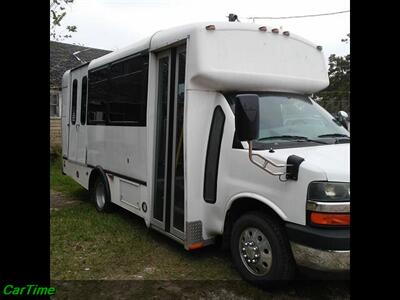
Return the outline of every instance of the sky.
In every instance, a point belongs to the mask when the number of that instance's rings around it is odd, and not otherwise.
[[[159,30],[194,22],[209,22],[226,21],[229,13],[237,14],[241,22],[254,22],[248,17],[283,17],[326,13],[350,10],[350,0],[277,0],[273,1],[269,0],[76,0],[66,8],[67,15],[61,23],[63,27],[70,25],[77,25],[77,32],[72,34],[72,38],[67,39],[63,42],[110,50],[116,50],[148,36]],[[322,47],[326,58],[331,54],[343,56],[350,53],[350,44],[341,42],[350,31],[350,13],[343,13],[338,15],[291,19],[269,20],[254,20],[257,24],[280,28],[301,36]]]

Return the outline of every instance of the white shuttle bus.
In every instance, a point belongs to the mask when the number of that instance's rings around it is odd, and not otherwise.
[[[290,280],[293,276],[297,261],[295,248],[308,252],[313,259],[327,252],[335,259],[350,253],[350,135],[343,120],[335,118],[309,97],[328,86],[329,80],[322,48],[292,33],[254,24],[227,23],[197,23],[157,32],[148,38],[68,71],[63,75],[62,137],[63,173],[71,177],[88,190],[98,211],[106,212],[115,204],[143,218],[146,225],[182,244],[189,251],[220,241],[223,246],[230,249],[235,266],[244,279],[257,283],[270,284],[275,280]]]

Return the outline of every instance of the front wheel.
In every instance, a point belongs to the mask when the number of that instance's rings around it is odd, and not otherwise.
[[[231,238],[231,250],[233,261],[237,269],[243,278],[253,283],[271,286],[278,284],[293,278],[295,270],[295,264],[288,239],[281,224],[275,217],[258,212],[251,212],[242,216],[234,223]]]

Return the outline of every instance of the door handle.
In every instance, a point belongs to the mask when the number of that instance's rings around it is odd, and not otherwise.
[[[80,126],[80,124],[76,124],[76,129],[78,130]]]

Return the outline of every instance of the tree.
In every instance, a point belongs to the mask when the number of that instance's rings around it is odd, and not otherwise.
[[[329,58],[329,67],[328,74],[330,82],[330,85],[324,90],[315,95],[320,105],[321,105],[331,113],[335,113],[339,111],[339,110],[343,110],[349,113],[350,103],[350,54],[343,56],[336,56],[335,54],[331,54]],[[342,42],[349,43],[350,39],[350,34],[347,34],[347,38],[341,40]]]
[[[61,22],[66,15],[66,7],[71,4],[75,0],[50,0],[50,21],[51,19],[50,28],[50,38],[51,38],[57,41],[61,41],[72,36],[71,33],[77,31],[77,26],[71,25],[66,26],[64,30],[59,33],[57,32],[57,28],[61,27]],[[64,34],[65,30],[69,33]]]

